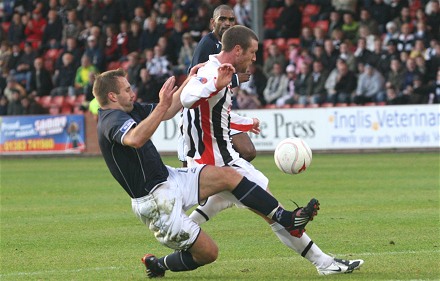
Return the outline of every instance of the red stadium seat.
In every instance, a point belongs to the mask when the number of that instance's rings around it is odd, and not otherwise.
[[[63,105],[65,97],[63,96],[56,96],[52,98],[51,102],[51,106],[61,107]]]
[[[39,104],[43,107],[45,108],[49,108],[51,104],[51,99],[53,98],[49,95],[47,96],[43,96],[38,99]]]
[[[315,27],[319,27],[326,33],[327,33],[329,26],[329,21],[325,20],[320,20],[315,23]]]
[[[333,103],[325,103],[321,104],[321,107],[333,107],[334,106]]]

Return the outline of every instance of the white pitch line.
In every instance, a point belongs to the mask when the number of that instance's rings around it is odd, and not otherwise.
[[[0,274],[0,277],[15,276],[19,276],[38,275],[56,273],[56,274],[61,273],[72,273],[88,271],[99,271],[118,270],[124,268],[122,267],[115,267],[111,266],[113,267],[103,267],[87,268],[83,268],[71,270],[51,270],[45,271],[25,272],[20,272],[4,274]]]
[[[70,270],[52,270],[46,271],[24,272],[19,272],[3,274],[0,274],[0,277],[23,276],[39,275],[55,273],[55,274],[64,273],[72,273],[84,271],[105,271],[125,269],[125,267],[97,267],[93,268],[85,268]],[[407,251],[399,251],[387,252],[373,253],[369,252],[363,253],[355,253],[335,254],[331,255],[342,257],[351,256],[378,256],[397,255],[420,254],[436,253],[440,253],[440,250],[430,250],[416,251],[411,250]],[[224,261],[218,261],[215,263],[235,263],[235,260],[226,260]],[[240,259],[240,261],[248,261],[263,260],[263,258],[259,259]],[[296,255],[291,257],[286,257],[280,258],[282,259],[301,258]],[[279,257],[274,258],[273,259],[280,259]],[[264,260],[268,260],[265,257]]]

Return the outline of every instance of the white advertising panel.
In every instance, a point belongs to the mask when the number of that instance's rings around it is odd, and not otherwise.
[[[261,135],[250,135],[258,151],[273,151],[280,140],[289,137],[299,137],[305,139],[312,149],[326,150],[361,149],[420,148],[440,148],[440,105],[409,105],[405,106],[363,106],[320,108],[296,109],[250,110],[242,110],[236,111],[241,115],[258,118],[261,122]],[[175,118],[160,125],[153,139],[160,152],[176,152],[178,128],[180,116],[176,116]]]

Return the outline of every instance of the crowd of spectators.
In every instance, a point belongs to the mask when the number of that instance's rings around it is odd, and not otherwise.
[[[377,104],[424,104],[440,102],[440,5],[439,0],[313,0],[309,1],[291,0],[266,0],[261,2],[264,6],[264,30],[262,59],[250,67],[251,79],[235,89],[235,108],[293,107]],[[235,11],[237,24],[252,26],[251,0],[49,0],[3,0],[0,4],[1,27],[0,32],[0,115],[59,113],[60,107],[51,113],[50,105],[42,103],[43,97],[63,97],[70,102],[65,113],[86,110],[88,104],[93,98],[91,91],[95,74],[110,69],[125,68],[139,102],[157,102],[161,85],[171,74],[183,79],[190,64],[195,46],[202,36],[210,32],[210,19],[214,8],[221,4],[229,4]]]

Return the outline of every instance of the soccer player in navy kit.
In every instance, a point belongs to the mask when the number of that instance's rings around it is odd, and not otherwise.
[[[105,72],[97,76],[93,88],[93,93],[101,107],[98,113],[98,141],[105,161],[112,175],[124,189],[131,198],[133,212],[153,233],[160,243],[176,251],[169,255],[159,258],[147,253],[142,260],[145,264],[148,277],[152,278],[164,276],[166,270],[175,271],[189,271],[215,261],[218,255],[218,248],[214,241],[191,219],[184,213],[191,207],[204,202],[209,196],[225,190],[230,191],[240,203],[280,223],[290,232],[301,232],[307,224],[317,213],[320,204],[313,198],[306,207],[296,209],[292,212],[283,209],[278,201],[255,183],[242,176],[231,167],[217,167],[210,165],[199,165],[188,168],[175,169],[164,165],[159,154],[150,138],[151,138],[161,121],[172,118],[181,108],[180,97],[181,90],[174,86],[176,77],[170,77],[164,84],[159,94],[160,102],[156,104],[140,104],[135,101],[135,96],[128,81],[124,70],[119,69]],[[221,65],[218,70],[217,84],[221,89],[230,83],[233,69],[230,65]],[[197,71],[198,66],[192,70],[190,77]]]

